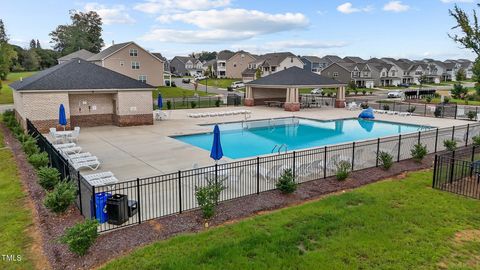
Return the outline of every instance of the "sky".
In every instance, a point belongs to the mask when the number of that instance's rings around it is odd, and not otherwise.
[[[60,0],[29,1],[25,0],[1,0],[0,9],[0,18],[4,21],[11,43],[26,47],[32,38],[39,39],[44,48],[51,46],[49,34],[57,25],[70,23],[69,10],[87,11],[96,10],[104,20],[103,35],[106,46],[116,43],[132,41],[153,52],[159,52],[171,59],[177,55],[186,55],[193,52],[243,49],[256,54],[271,52],[290,51],[298,55],[312,55],[321,56],[329,54],[344,56],[409,58],[413,59],[432,58],[442,60],[454,58],[465,58],[474,59],[474,53],[462,48],[448,37],[448,33],[456,33],[451,28],[456,24],[448,12],[456,3],[470,13],[477,7],[475,0],[348,0],[204,0],[135,0],[131,1],[115,0],[102,1]]]

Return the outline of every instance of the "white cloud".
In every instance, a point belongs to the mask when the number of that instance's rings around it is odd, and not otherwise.
[[[222,10],[194,11],[168,15],[162,15],[156,19],[162,23],[181,22],[195,26],[200,29],[195,29],[181,30],[165,28],[157,28],[152,30],[141,38],[145,40],[170,41],[181,43],[208,43],[232,41],[252,38],[256,36],[306,28],[309,24],[308,18],[304,15],[300,13],[294,13],[272,14],[254,10],[236,9],[224,9]]]
[[[344,47],[348,45],[348,43],[343,41],[329,41],[309,40],[285,40],[281,41],[274,41],[266,43],[266,46],[271,48],[278,49],[300,48],[303,49],[316,49],[337,48]]]
[[[399,13],[400,12],[404,12],[409,10],[410,8],[411,7],[407,5],[402,3],[401,1],[391,1],[384,5],[383,9],[384,11],[395,12]]]
[[[353,7],[352,3],[348,2],[347,2],[343,4],[342,4],[337,7],[337,11],[342,12],[340,13],[348,14],[360,12],[369,12],[373,10],[373,8],[372,6],[368,6],[361,8]]]
[[[193,10],[207,10],[213,8],[227,7],[231,4],[231,0],[148,0],[144,2],[136,4],[133,8],[145,13],[153,14],[162,13],[164,14],[169,13],[176,12],[179,10],[184,10],[188,11]]]
[[[472,3],[475,1],[473,0],[440,0],[441,2],[446,3]]]
[[[136,22],[127,12],[127,8],[123,5],[114,5],[109,7],[105,5],[93,2],[94,3],[87,3],[84,7],[85,11],[95,11],[101,16],[102,20],[106,25],[113,24],[130,24]]]

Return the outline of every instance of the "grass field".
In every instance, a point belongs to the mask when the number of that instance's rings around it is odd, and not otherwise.
[[[172,98],[193,97],[196,93],[200,96],[209,96],[214,95],[216,94],[209,93],[205,93],[205,91],[197,91],[186,89],[179,87],[170,87],[162,86],[164,87],[159,87],[157,90],[153,91],[153,97],[156,99],[158,96],[159,91],[161,93],[163,98]]]
[[[258,216],[236,223],[215,228],[196,234],[185,234],[141,248],[126,256],[109,263],[102,269],[288,269],[479,269],[480,231],[480,202],[452,194],[431,189],[432,172],[418,172],[409,174],[406,179],[385,181],[320,200]]]
[[[13,103],[13,100],[12,89],[7,85],[21,78],[26,78],[36,73],[37,72],[17,72],[15,73],[9,73],[6,81],[2,81],[2,87],[0,91],[0,104],[9,104]]]
[[[8,148],[4,148],[3,135],[0,130],[0,223],[0,254],[5,255],[21,255],[21,262],[8,262],[4,260],[0,260],[0,269],[34,269],[29,249],[32,240],[26,230],[32,225],[31,213],[26,207],[25,198],[20,181],[17,174],[17,168],[12,153]]]
[[[230,86],[231,86],[232,83],[236,81],[241,81],[241,79],[210,79],[206,80],[201,80],[200,79],[199,84],[205,85],[207,82],[208,86],[212,86],[218,88],[226,88]]]

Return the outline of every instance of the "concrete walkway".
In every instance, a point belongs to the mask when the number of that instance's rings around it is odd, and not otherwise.
[[[14,105],[12,104],[0,104],[0,113],[2,113],[8,110],[12,110],[14,109]]]

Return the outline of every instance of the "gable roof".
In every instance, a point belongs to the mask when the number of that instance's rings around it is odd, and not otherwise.
[[[189,60],[194,64],[199,61],[199,60],[193,57],[185,56],[176,56],[171,60],[176,59],[177,59],[184,64],[188,62]]]
[[[364,63],[367,61],[359,57],[353,56],[347,56],[342,59],[345,61],[356,63]]]
[[[57,61],[66,61],[70,60],[74,58],[79,58],[85,60],[86,60],[90,57],[91,57],[95,54],[87,50],[83,49],[77,51],[64,56],[57,59]]]
[[[297,57],[297,56],[290,52],[280,52],[278,53],[271,53],[265,54],[260,56],[257,60],[265,61],[271,66],[278,66],[282,61],[288,57]]]
[[[321,58],[316,56],[302,56],[302,59],[305,59],[312,63],[319,63],[321,60]]]
[[[328,60],[333,63],[342,62],[343,62],[343,59],[341,57],[334,55],[327,55],[321,58],[324,58]]]
[[[159,59],[165,62],[169,61],[160,53],[152,53],[152,55],[153,55]]]
[[[221,51],[217,54],[217,58],[215,59],[220,60],[227,60],[234,56],[237,53],[230,51],[227,50],[223,50]]]
[[[87,60],[90,61],[99,61],[103,60],[113,54],[127,46],[133,44],[149,54],[154,58],[162,62],[164,62],[164,60],[159,58],[134,42],[132,41],[128,41],[130,42],[127,42],[115,44],[88,58]]]
[[[62,90],[66,91],[71,90],[114,90],[137,89],[154,89],[155,87],[98,65],[78,58],[76,58],[69,61],[39,72],[32,76],[22,80],[13,82],[10,86],[17,91],[34,90]]]
[[[271,87],[278,86],[339,86],[347,85],[336,80],[305,70],[302,68],[294,66],[289,68],[258,79],[250,82],[246,83],[246,85],[271,86]]]

